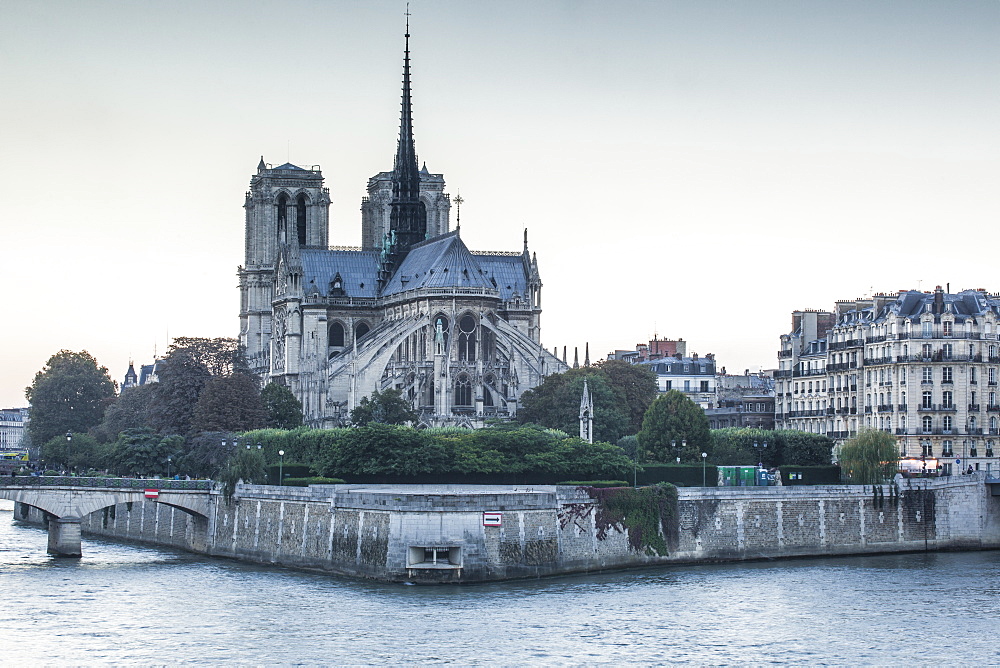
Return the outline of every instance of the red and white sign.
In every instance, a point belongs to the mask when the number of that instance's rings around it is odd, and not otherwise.
[[[483,526],[488,527],[498,527],[502,526],[502,513],[498,512],[483,512]]]
[[[150,499],[157,499],[159,494],[159,489],[145,489],[144,492],[145,498]]]

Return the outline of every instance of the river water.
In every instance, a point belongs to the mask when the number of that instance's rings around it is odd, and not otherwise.
[[[45,531],[12,524],[9,504],[0,508],[0,665],[57,664],[427,664],[733,664],[1000,664],[1000,551],[793,560],[702,566],[682,566],[482,585],[422,586],[391,585],[201,557],[182,552],[85,539],[80,561],[47,557]]]

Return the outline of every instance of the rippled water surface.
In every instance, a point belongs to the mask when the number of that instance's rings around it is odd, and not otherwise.
[[[40,529],[12,525],[10,510],[0,510],[0,627],[4,632],[0,658],[2,665],[49,664],[435,664],[597,664],[601,663],[750,664],[1000,664],[1000,552],[901,555],[677,567],[486,585],[446,586],[388,585],[203,558],[181,552],[86,540],[81,560],[54,559],[46,555],[46,534]]]

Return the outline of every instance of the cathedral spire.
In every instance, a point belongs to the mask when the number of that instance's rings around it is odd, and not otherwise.
[[[408,11],[405,40],[402,96],[399,135],[392,177],[393,197],[390,206],[390,231],[395,233],[395,242],[396,248],[392,249],[397,261],[401,261],[411,246],[424,240],[427,232],[426,208],[420,200],[420,176],[413,135],[409,43],[410,34],[408,24]]]

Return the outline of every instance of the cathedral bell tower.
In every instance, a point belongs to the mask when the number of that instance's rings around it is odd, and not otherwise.
[[[238,271],[241,297],[240,314],[240,342],[246,349],[252,368],[260,374],[269,370],[269,354],[272,329],[271,315],[274,296],[275,269],[282,250],[294,246],[298,248],[326,248],[328,244],[329,209],[330,199],[319,165],[307,169],[288,163],[275,167],[261,159],[245,199],[245,263]]]

